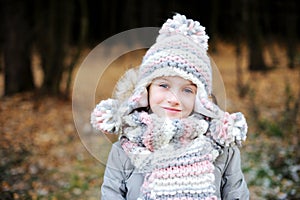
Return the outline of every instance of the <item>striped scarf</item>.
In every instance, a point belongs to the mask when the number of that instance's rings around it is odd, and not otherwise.
[[[125,117],[125,124],[124,133],[120,139],[123,148],[138,171],[145,174],[145,178],[141,190],[140,200],[151,200],[166,199],[170,200],[174,199],[178,200],[209,199],[217,199],[215,194],[216,190],[214,183],[214,167],[213,163],[219,154],[220,147],[210,138],[204,135],[209,131],[209,123],[200,116],[195,114],[185,119],[172,119],[160,118],[154,114],[149,114],[145,112],[135,112]]]

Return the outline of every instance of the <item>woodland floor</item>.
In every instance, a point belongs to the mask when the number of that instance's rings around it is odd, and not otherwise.
[[[72,100],[65,100],[48,96],[39,96],[34,93],[25,93],[1,98],[0,111],[0,200],[9,199],[81,199],[88,200],[99,199],[100,188],[105,165],[89,153],[89,149],[84,147],[74,123],[72,108]],[[254,125],[253,108],[257,109],[257,119],[265,118],[274,120],[285,108],[287,97],[287,88],[289,88],[293,100],[297,97],[299,90],[299,71],[287,69],[285,54],[281,49],[280,45],[274,45],[279,61],[276,68],[266,72],[249,73],[245,68],[246,64],[246,52],[242,56],[242,66],[243,74],[238,75],[243,78],[239,85],[247,87],[246,96],[242,98],[238,96],[237,87],[236,60],[233,47],[227,44],[217,45],[217,53],[211,54],[223,77],[227,95],[227,109],[231,112],[242,111],[249,119],[249,127],[248,138],[241,150],[243,157],[249,158],[248,154],[256,150],[257,143],[270,146],[277,142],[265,134],[258,137],[251,136],[251,134],[257,135]],[[95,101],[108,97],[111,93],[115,81],[128,66],[136,65],[139,61],[130,62],[133,57],[124,56],[102,75]],[[248,185],[252,194],[252,199],[264,199],[258,186]],[[250,163],[246,160],[242,167],[249,170],[255,163]],[[268,64],[273,63],[267,51],[265,56]],[[0,87],[3,92],[3,77],[2,73]],[[286,143],[293,142],[293,138],[283,141]],[[269,155],[262,148],[259,153]],[[251,173],[247,172],[246,178],[251,179]],[[299,115],[297,124],[299,128]]]

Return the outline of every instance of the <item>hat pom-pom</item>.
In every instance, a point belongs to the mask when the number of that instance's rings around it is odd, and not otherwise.
[[[192,39],[195,43],[201,45],[206,51],[208,48],[208,40],[209,38],[205,31],[205,27],[201,26],[199,22],[191,19],[187,19],[185,15],[183,15],[177,14],[173,16],[173,19],[168,19],[163,25],[159,32],[160,34],[156,41],[158,41],[166,36],[172,35],[175,34],[180,34],[188,37]]]
[[[121,117],[122,116],[118,115],[119,103],[117,100],[113,99],[108,99],[102,101],[96,106],[91,114],[91,123],[93,127],[97,130],[98,130],[114,134],[118,134],[120,132],[121,126]]]
[[[245,141],[248,127],[245,118],[243,114],[239,112],[237,113],[230,114],[226,111],[221,119],[213,119],[210,123],[210,128],[209,136],[221,145],[228,147],[228,146],[232,146],[236,145],[241,146],[242,141]]]

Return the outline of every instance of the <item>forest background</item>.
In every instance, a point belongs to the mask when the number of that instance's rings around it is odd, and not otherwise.
[[[209,37],[209,53],[217,65],[223,78],[227,95],[227,107],[229,111],[242,111],[247,115],[249,129],[247,141],[242,148],[242,165],[251,193],[251,199],[300,199],[300,158],[299,154],[300,126],[299,108],[300,100],[300,53],[299,48],[300,18],[300,2],[295,0],[244,0],[212,1],[197,0],[184,1],[176,0],[163,1],[155,0],[149,1],[127,0],[122,1],[112,0],[26,0],[0,0],[0,11],[2,15],[0,21],[0,90],[1,94],[0,117],[0,199],[99,199],[100,187],[105,164],[94,158],[83,144],[74,123],[72,112],[72,94],[74,79],[82,63],[91,50],[106,39],[123,31],[141,27],[160,27],[164,21],[176,12],[199,21],[205,27]],[[137,65],[141,60],[144,49],[121,56],[109,66],[99,81],[95,102],[109,97],[113,89],[113,85],[127,68]],[[108,48],[108,53],[121,46],[128,46],[141,42],[137,40],[127,40]],[[85,131],[96,135],[85,120]],[[99,142],[99,146],[104,145],[106,141]],[[113,142],[115,138],[107,140]]]

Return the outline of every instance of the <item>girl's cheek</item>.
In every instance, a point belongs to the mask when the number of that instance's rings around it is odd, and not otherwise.
[[[188,104],[190,105],[195,103],[195,96],[193,95],[187,95],[183,97],[182,100],[183,103]]]
[[[152,103],[158,103],[162,101],[165,97],[164,94],[158,91],[152,91],[150,94],[149,99],[151,104]]]

